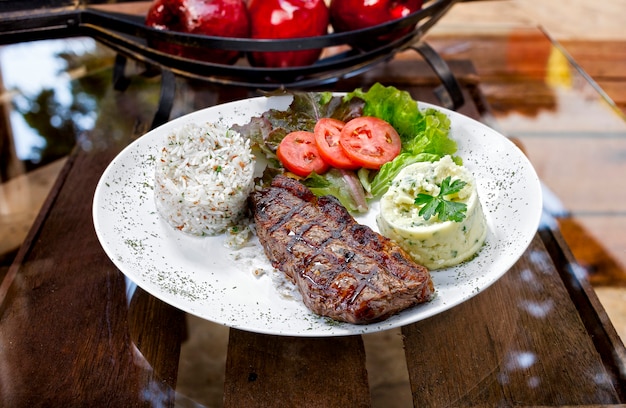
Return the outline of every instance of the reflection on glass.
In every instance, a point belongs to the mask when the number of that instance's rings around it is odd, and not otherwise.
[[[111,70],[114,54],[106,48],[97,45],[92,39],[81,39],[45,41],[12,45],[3,48],[0,57],[3,75],[4,87],[9,90],[12,96],[11,128],[15,141],[17,159],[25,162],[27,170],[49,163],[68,154],[81,134],[93,128],[97,117],[100,101],[111,84]]]

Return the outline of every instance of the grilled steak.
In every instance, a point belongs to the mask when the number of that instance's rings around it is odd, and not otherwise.
[[[358,224],[337,199],[331,196],[317,197],[304,185],[286,176],[277,176],[269,188],[253,192],[250,197],[250,204],[255,220],[257,234],[271,263],[283,272],[297,285],[307,307],[315,313],[338,320],[358,324],[364,324],[383,320],[400,311],[430,299],[434,291],[429,272],[425,267],[415,264],[397,244],[363,225]]]

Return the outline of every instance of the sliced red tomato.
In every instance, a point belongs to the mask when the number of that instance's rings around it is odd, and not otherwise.
[[[350,160],[339,143],[342,128],[344,127],[345,123],[337,119],[329,118],[320,118],[316,124],[314,130],[315,140],[321,156],[323,160],[333,167],[343,169],[355,169],[361,167]]]
[[[347,157],[353,162],[362,167],[373,169],[379,169],[383,164],[392,160],[400,153],[401,147],[401,140],[399,135],[395,129],[387,122],[378,118],[365,116],[353,119],[347,122],[343,128],[341,133],[339,142]]]
[[[299,176],[305,177],[314,171],[318,174],[322,174],[328,170],[329,166],[321,157],[315,141],[315,137],[313,132],[301,131],[295,131],[286,135],[280,143],[277,150],[277,156],[286,169]]]

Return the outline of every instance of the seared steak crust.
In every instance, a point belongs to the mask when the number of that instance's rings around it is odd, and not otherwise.
[[[307,187],[295,180],[285,176],[277,176],[269,188],[253,192],[250,197],[250,204],[255,220],[257,234],[268,258],[274,266],[283,272],[297,285],[307,307],[317,314],[338,320],[358,324],[363,324],[383,320],[404,309],[429,300],[434,291],[429,272],[425,267],[415,264],[399,246],[366,226],[358,224],[342,205],[332,196],[316,197]]]

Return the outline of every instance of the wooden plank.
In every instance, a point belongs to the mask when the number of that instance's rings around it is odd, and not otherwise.
[[[112,154],[77,154],[68,164],[55,188],[59,193],[52,195],[44,206],[44,211],[33,232],[27,239],[27,245],[12,267],[16,272],[9,275],[14,279],[2,304],[3,308],[0,330],[3,346],[0,350],[0,358],[9,375],[3,378],[3,385],[0,391],[0,405],[17,407],[42,405],[71,406],[79,402],[94,406],[139,406],[145,402],[141,391],[151,389],[154,395],[165,401],[173,397],[168,385],[162,382],[149,366],[136,364],[136,357],[128,329],[126,285],[123,275],[115,268],[102,249],[96,237],[91,217],[91,202],[95,185],[101,173],[112,158]],[[75,256],[67,256],[69,248]]]
[[[626,198],[626,179],[610,176],[626,174],[626,161],[618,157],[626,151],[626,126],[620,124],[624,130],[617,129],[613,131],[606,130],[613,119],[609,112],[605,116],[593,114],[593,121],[588,125],[591,129],[599,123],[603,123],[604,128],[594,131],[583,128],[587,121],[583,118],[578,124],[575,117],[566,124],[560,125],[557,130],[518,136],[525,147],[529,160],[533,163],[540,178],[553,192],[568,212],[584,214],[624,214]],[[562,163],[553,159],[557,151],[561,157],[567,157],[569,170],[564,172]]]
[[[154,371],[155,377],[162,381],[169,398],[174,398],[169,389],[175,389],[177,383],[179,358],[181,350],[181,345],[187,337],[186,314],[182,311],[154,297],[125,279],[127,293],[129,298],[128,315],[128,326],[131,340]]]
[[[360,336],[325,338],[306,338],[284,337],[251,333],[231,328],[229,340],[224,401],[226,407],[334,407],[370,407],[370,399],[363,342]]]
[[[0,243],[0,265],[13,258],[28,233],[33,222],[40,210],[67,158],[62,158],[54,162],[20,175],[0,184],[0,229],[3,233]]]
[[[551,65],[560,59],[554,59],[557,48],[537,30],[523,30],[512,34],[476,35],[460,37],[456,36],[429,35],[426,40],[446,59],[466,59],[474,61],[482,82],[484,91],[494,110],[507,112],[517,110],[524,114],[532,115],[541,110],[553,110],[556,105],[552,90],[545,82]],[[626,84],[623,73],[626,68],[626,50],[624,41],[599,41],[570,40],[560,43],[584,71],[592,77],[615,102],[626,116]]]
[[[587,336],[584,325],[540,239],[537,235],[525,254],[506,275],[480,295],[442,314],[403,328],[407,360],[415,405],[433,406],[506,405],[547,405],[615,404],[620,401],[611,379],[591,339]]]
[[[592,284],[599,286],[610,285],[626,287],[626,275],[623,270],[626,265],[626,236],[623,231],[626,226],[626,211],[623,203],[626,199],[626,180],[618,177],[607,177],[607,175],[626,173],[626,162],[618,158],[621,152],[626,151],[626,132],[622,130],[624,126],[607,110],[604,115],[596,113],[593,121],[573,118],[566,124],[562,124],[555,130],[520,137],[530,160],[544,184],[556,195],[563,208],[559,212],[557,203],[551,206],[562,233],[582,269],[586,271]],[[553,159],[555,150],[568,159],[569,166],[567,171]],[[598,123],[603,123],[602,130],[594,130]],[[593,195],[580,193],[592,191]],[[545,202],[551,203],[549,196]]]
[[[574,59],[587,73],[595,79],[623,79],[626,68],[626,41],[617,41],[569,40],[565,40],[560,43]]]
[[[573,255],[562,236],[558,230],[542,229],[540,235],[554,262],[569,293],[596,348],[599,352],[621,401],[626,401],[626,373],[623,368],[626,364],[626,349],[592,287],[585,275],[580,273]]]
[[[603,213],[568,214],[557,219],[559,229],[569,248],[574,255],[578,266],[584,271],[585,277],[596,288],[626,288],[626,274],[624,270],[626,263],[626,237],[624,233],[626,229],[626,214],[618,215],[608,212]]]
[[[361,87],[368,87],[377,82],[402,89],[412,88],[417,89],[421,87],[423,92],[431,93],[435,87],[441,84],[437,75],[433,70],[416,51],[410,50],[398,54],[392,62],[379,64],[368,71],[358,76],[344,79],[333,85],[335,90],[349,91]],[[450,70],[462,86],[475,86],[478,82],[478,77],[472,63],[464,60],[450,60],[446,62]]]

